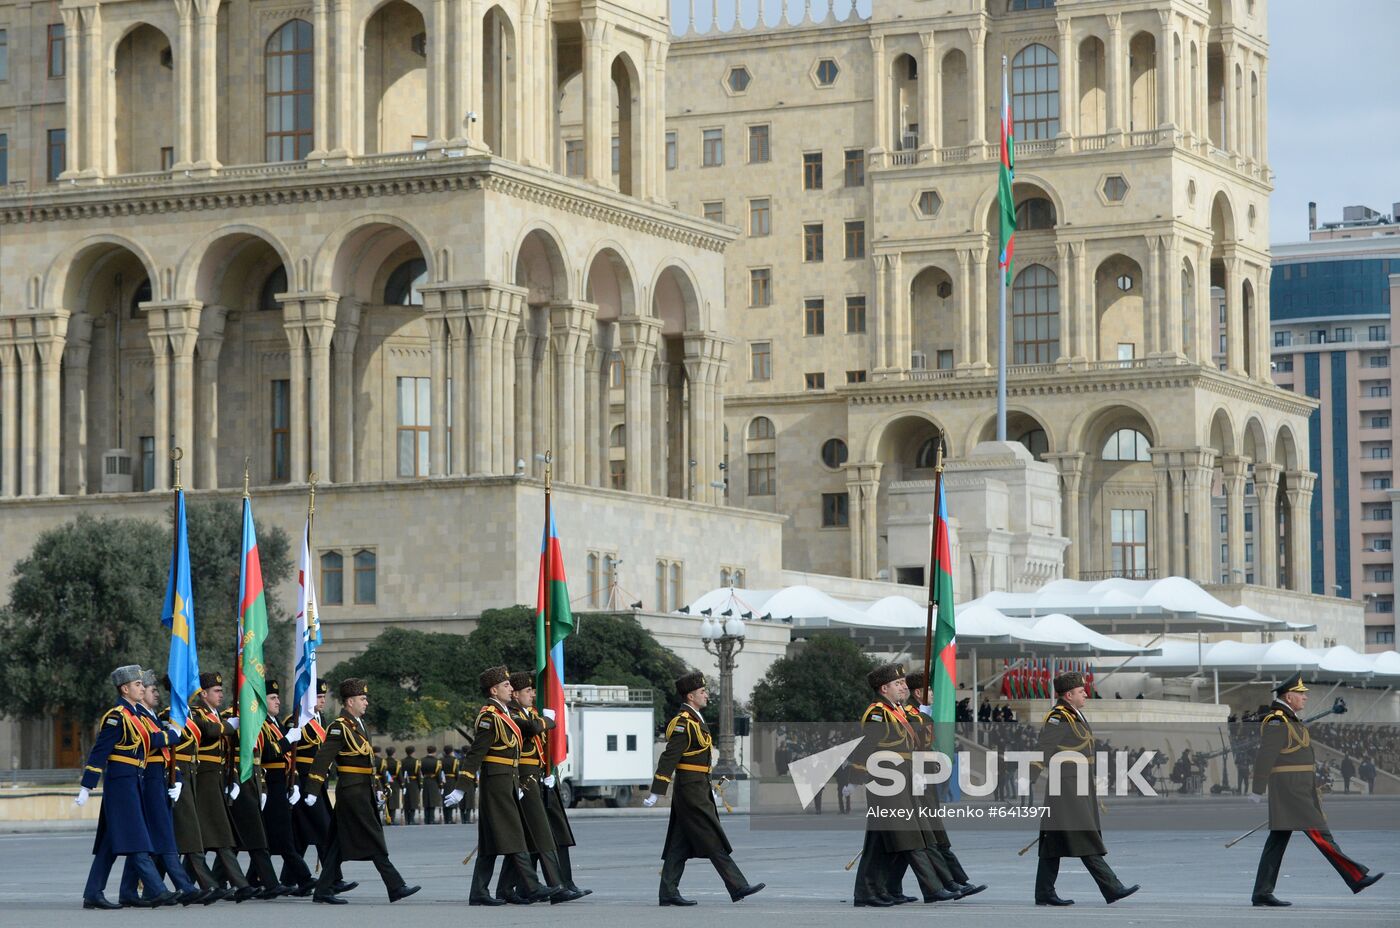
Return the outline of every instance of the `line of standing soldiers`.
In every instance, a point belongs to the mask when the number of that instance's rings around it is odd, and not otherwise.
[[[462,804],[446,805],[445,798],[459,775],[461,756],[453,746],[445,745],[439,757],[436,745],[429,745],[422,760],[416,757],[416,747],[411,745],[404,749],[405,756],[401,761],[396,755],[396,747],[385,748],[382,757],[379,747],[374,748],[375,763],[381,790],[385,793],[387,801],[384,818],[384,825],[417,824],[418,812],[422,812],[422,824],[436,824],[439,818],[444,825],[460,821],[464,824],[474,820],[472,810]],[[401,809],[403,813],[401,821],[398,814]]]

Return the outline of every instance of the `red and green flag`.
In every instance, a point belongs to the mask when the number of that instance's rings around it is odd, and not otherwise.
[[[263,648],[268,632],[268,614],[250,500],[246,495],[243,501],[242,536],[236,674],[239,718],[239,782],[245,782],[251,777],[258,757],[257,742],[267,716],[266,697],[266,671]]]
[[[935,725],[935,749],[951,758],[955,756],[955,732],[957,688],[954,594],[946,496],[940,474],[936,491],[936,515],[931,584],[936,613],[933,641],[933,665],[930,677],[931,693],[931,717]]]
[[[1000,224],[1000,246],[998,264],[1002,271],[1006,285],[1011,285],[1016,215],[1013,191],[1014,175],[1014,135],[1013,116],[1007,88],[1006,75],[1003,70],[1003,92],[1000,131],[1000,162],[998,196]]]
[[[551,770],[563,762],[568,754],[567,716],[564,695],[564,641],[575,629],[569,599],[562,553],[548,493],[546,495],[546,514],[539,575],[536,618],[536,660],[537,692],[540,697],[540,707],[555,710],[555,727],[547,737],[548,763]]]

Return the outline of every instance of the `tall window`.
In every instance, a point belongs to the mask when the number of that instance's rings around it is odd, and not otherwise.
[[[8,185],[8,135],[4,133],[0,133],[0,186]]]
[[[1044,45],[1032,44],[1021,50],[1012,61],[1011,82],[1011,99],[1017,139],[1052,139],[1059,133],[1060,104],[1059,97],[1059,66],[1056,54]]]
[[[1112,570],[1114,576],[1135,579],[1147,579],[1148,570],[1147,557],[1147,510],[1113,509],[1111,513],[1111,544]]]
[[[822,493],[822,527],[844,527],[849,525],[849,495],[845,492],[839,493]]]
[[[65,169],[66,161],[66,129],[50,129],[47,133],[47,178],[49,182],[56,182]]]
[[[702,166],[719,166],[724,164],[724,148],[723,129],[707,129],[702,131]]]
[[[681,598],[682,582],[682,562],[658,559],[656,563],[656,606],[658,611],[665,612],[677,610],[683,603]]]
[[[770,341],[751,342],[751,369],[750,380],[755,381],[769,381],[772,376],[772,347]]]
[[[619,175],[621,170],[621,145],[619,136],[613,136],[611,142],[611,173],[615,175]]]
[[[751,237],[768,236],[771,231],[771,201],[768,197],[749,200],[750,209],[749,216],[749,233]]]
[[[344,557],[339,552],[327,551],[321,557],[321,579],[322,585],[320,601],[320,605],[341,605],[344,601],[343,579],[344,567]]]
[[[154,489],[155,463],[154,436],[141,436],[139,440],[140,454],[140,471],[142,479],[141,489],[146,490]]]
[[[588,590],[587,594],[589,605],[596,606],[600,605],[600,593],[602,585],[601,578],[601,556],[598,552],[590,551],[587,556],[587,574]]]
[[[356,604],[367,605],[375,604],[377,600],[377,556],[375,552],[363,549],[356,552],[353,557],[354,579],[354,599]]]
[[[271,450],[272,454],[271,467],[273,482],[287,482],[290,478],[290,380],[272,380],[271,404]]]
[[[610,388],[615,389],[623,388],[625,384],[625,369],[622,355],[619,350],[609,353],[607,373]]]
[[[866,252],[865,221],[846,221],[845,226],[845,258],[850,259],[864,259]]]
[[[803,261],[811,263],[824,261],[824,226],[821,222],[804,224],[803,229]]]
[[[1060,324],[1058,306],[1058,284],[1056,275],[1043,265],[1032,265],[1018,273],[1013,286],[1012,326],[1013,364],[1033,364],[1052,363],[1059,355]]]
[[[265,159],[269,162],[294,161],[304,159],[312,149],[314,116],[313,89],[313,30],[310,24],[302,20],[292,20],[280,27],[269,39],[265,48]]]
[[[862,295],[846,297],[846,328],[847,334],[862,334],[866,332],[866,298]]]
[[[8,80],[8,37],[7,30],[0,29],[0,81]]]
[[[65,74],[65,50],[66,40],[64,23],[48,24],[47,33],[47,74],[49,78],[62,78]]]
[[[609,462],[609,479],[611,488],[617,490],[626,490],[626,460],[613,460]]]
[[[844,154],[844,182],[846,187],[863,187],[865,182],[865,151],[861,149],[847,149]]]
[[[824,298],[811,298],[804,301],[804,334],[810,336],[817,336],[824,335]]]
[[[771,157],[770,146],[770,127],[767,125],[749,126],[748,133],[748,140],[749,144],[748,157],[749,164],[768,163]]]
[[[399,377],[397,381],[398,391],[398,426],[397,431],[398,477],[427,477],[429,472],[429,448],[431,425],[431,379],[424,377]]]
[[[771,268],[756,268],[750,270],[750,307],[765,307],[772,304],[772,295]]]
[[[774,495],[776,482],[775,475],[776,468],[775,461],[776,455],[772,452],[748,453],[748,496],[765,496]]]
[[[571,139],[565,141],[565,172],[568,177],[582,177],[584,173],[584,164],[585,154],[582,139]]]
[[[819,190],[823,188],[823,156],[821,152],[812,152],[803,154],[803,190]]]
[[[702,203],[703,216],[705,220],[723,224],[724,222],[724,201],[707,201]]]
[[[676,130],[670,130],[665,133],[665,162],[667,170],[673,170],[677,168],[678,164],[678,157],[677,134]]]

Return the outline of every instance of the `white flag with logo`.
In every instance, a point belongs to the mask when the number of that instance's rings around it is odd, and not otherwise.
[[[318,677],[316,651],[322,640],[316,596],[316,588],[309,542],[311,526],[309,519],[302,537],[298,579],[299,585],[298,608],[296,616],[296,639],[297,645],[294,702],[297,708],[299,725],[304,725],[315,716]]]

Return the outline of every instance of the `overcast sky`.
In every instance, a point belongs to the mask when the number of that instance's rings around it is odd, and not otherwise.
[[[1277,176],[1271,209],[1271,236],[1274,243],[1306,239],[1307,202],[1317,200],[1320,221],[1340,220],[1343,205],[1364,204],[1388,214],[1400,197],[1400,39],[1400,0],[1269,0],[1270,50],[1269,84],[1270,162]],[[672,0],[673,28],[684,29],[693,6],[697,26],[731,28],[737,13],[741,26],[753,26],[760,15],[773,26],[783,17],[796,21],[803,3],[793,0]],[[814,19],[847,18],[854,3],[857,15],[868,13],[873,0],[809,0]]]

